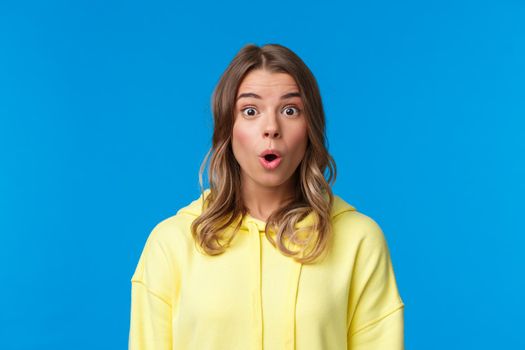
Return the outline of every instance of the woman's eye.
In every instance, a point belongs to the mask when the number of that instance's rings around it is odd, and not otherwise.
[[[247,115],[248,116],[254,116],[256,115],[256,111],[255,108],[251,107],[247,107],[247,108],[242,109],[243,114]]]
[[[298,108],[289,106],[290,107],[286,107],[284,110],[285,115],[290,116],[298,115],[300,111]],[[295,110],[295,115],[294,113]]]

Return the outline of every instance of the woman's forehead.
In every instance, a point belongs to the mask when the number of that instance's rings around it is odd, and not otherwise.
[[[245,92],[252,92],[250,91],[242,91],[245,90],[255,89],[262,90],[285,89],[298,89],[297,85],[294,78],[290,75],[286,73],[278,73],[270,72],[263,70],[256,70],[249,73],[242,81],[239,87],[239,94]]]

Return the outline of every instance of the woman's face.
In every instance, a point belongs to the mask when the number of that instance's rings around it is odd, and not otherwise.
[[[241,168],[241,179],[245,188],[257,188],[291,190],[294,185],[292,176],[303,158],[308,144],[307,125],[306,118],[303,113],[303,106],[298,87],[293,77],[286,73],[274,73],[264,70],[258,69],[252,71],[245,76],[239,87],[234,111],[235,115],[232,138],[232,147],[234,155]],[[276,154],[277,158],[269,156],[266,160],[263,155],[265,151]]]

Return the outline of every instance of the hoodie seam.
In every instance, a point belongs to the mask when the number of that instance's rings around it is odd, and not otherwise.
[[[170,302],[169,302],[163,297],[158,293],[149,288],[142,280],[135,279],[130,282],[135,283],[141,285],[146,289],[147,293],[152,295],[153,296],[157,299],[161,301],[171,308],[172,306]]]
[[[332,216],[332,219],[334,219],[343,214],[349,212],[357,212],[357,210],[355,209],[346,209]]]
[[[362,326],[358,329],[353,332],[350,336],[353,336],[360,332],[364,331],[365,329],[370,327],[378,323],[384,319],[398,311],[403,309],[404,308],[404,304],[402,303],[400,304],[399,304],[391,310],[381,316],[378,317],[368,322],[364,325]]]

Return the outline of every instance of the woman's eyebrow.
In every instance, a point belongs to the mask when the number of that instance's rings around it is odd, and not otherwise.
[[[262,98],[258,95],[254,93],[241,93],[237,98],[237,100],[244,98],[252,97],[255,98],[260,99]],[[281,100],[287,99],[293,97],[301,97],[300,93],[298,92],[291,92],[281,96]]]

